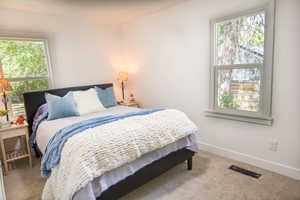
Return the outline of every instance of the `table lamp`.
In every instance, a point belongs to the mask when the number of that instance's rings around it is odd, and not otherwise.
[[[3,101],[5,108],[5,110],[8,110],[7,101],[7,96],[5,96],[13,91],[11,86],[8,80],[4,78],[4,76],[1,60],[0,61],[0,95],[3,95]],[[6,114],[6,118],[8,122],[9,121],[8,114]]]
[[[125,87],[125,84],[128,80],[128,73],[124,71],[120,71],[122,72],[119,72],[117,78],[120,83],[121,83],[122,91],[122,96],[124,102],[125,99],[124,91]]]

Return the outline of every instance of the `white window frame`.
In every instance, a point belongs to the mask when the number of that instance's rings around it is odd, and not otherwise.
[[[49,42],[46,38],[35,35],[29,35],[31,36],[24,34],[21,35],[26,35],[26,37],[19,37],[19,34],[10,34],[12,33],[6,34],[1,34],[0,32],[0,40],[13,41],[18,41],[37,42],[43,42],[44,44],[44,52],[46,57],[46,61],[47,75],[45,76],[33,77],[7,78],[10,82],[28,81],[33,80],[47,80],[48,84],[48,88],[46,89],[50,89],[54,87],[53,80],[52,68],[51,61],[50,53],[49,48]],[[5,70],[4,73],[5,75]]]
[[[210,102],[209,109],[206,113],[206,116],[240,121],[253,123],[267,125],[272,125],[273,121],[272,114],[272,84],[273,62],[274,31],[275,7],[275,1],[271,0],[270,3],[257,9],[255,9],[216,19],[211,20],[210,24],[211,36],[211,45],[210,68]],[[224,21],[256,14],[257,13],[265,12],[265,33],[264,56],[264,64],[245,64],[223,65],[219,65],[215,64],[215,57],[216,47],[215,43],[216,39],[216,33],[215,28],[217,23],[224,22]],[[260,69],[261,73],[260,99],[259,110],[258,112],[238,110],[236,109],[223,109],[218,106],[217,97],[218,99],[217,90],[217,73],[218,69],[252,68],[257,67]]]
[[[47,80],[48,82],[48,89],[54,88],[53,87],[53,82],[52,69],[50,56],[49,49],[49,45],[48,40],[44,38],[34,37],[35,38],[29,37],[16,37],[4,36],[0,36],[0,40],[13,41],[18,41],[37,42],[43,42],[44,44],[44,51],[46,58],[46,64],[45,62],[47,69],[47,76],[33,77],[29,77],[11,78],[7,78],[9,81],[14,82],[24,81],[37,80]],[[5,72],[4,73],[5,75]]]

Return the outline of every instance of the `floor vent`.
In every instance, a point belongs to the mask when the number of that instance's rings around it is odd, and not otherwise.
[[[242,168],[235,165],[232,165],[228,168],[230,169],[237,172],[242,173],[242,174],[250,176],[257,179],[261,177],[261,174],[245,169]]]

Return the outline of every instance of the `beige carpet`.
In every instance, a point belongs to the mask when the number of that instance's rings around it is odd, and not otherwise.
[[[204,152],[200,152],[194,159],[194,167],[193,171],[187,171],[184,164],[178,166],[122,198],[122,200],[186,200],[300,200],[300,181],[296,180],[258,168],[242,163]],[[18,163],[18,168],[10,172],[4,179],[7,197],[8,200],[39,200],[45,180],[40,177],[39,173],[39,164],[35,159],[34,168],[30,169]],[[227,169],[232,164],[236,164],[245,168],[256,171],[263,174],[260,179],[255,179],[232,171]]]

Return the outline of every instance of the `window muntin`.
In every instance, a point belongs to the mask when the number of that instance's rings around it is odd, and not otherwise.
[[[5,76],[10,82],[14,91],[14,92],[7,95],[10,100],[10,108],[14,117],[20,114],[24,114],[23,93],[29,91],[48,89],[51,83],[48,63],[47,45],[45,40],[12,39],[0,39],[0,58],[2,58],[3,71]],[[2,104],[0,108],[3,108]]]

